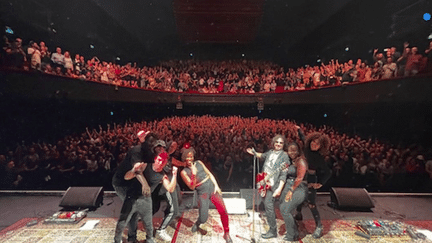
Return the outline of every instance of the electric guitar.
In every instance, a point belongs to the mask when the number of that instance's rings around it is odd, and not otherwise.
[[[270,188],[271,190],[271,186],[268,184],[267,183],[270,177],[271,177],[277,172],[280,170],[282,171],[286,171],[289,168],[290,164],[286,163],[285,163],[281,165],[281,166],[278,170],[274,170],[272,173],[268,174],[266,172],[258,173],[256,177],[256,180],[258,188],[258,192],[261,197],[265,197],[266,193]]]

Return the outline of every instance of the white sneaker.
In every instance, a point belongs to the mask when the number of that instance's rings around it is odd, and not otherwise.
[[[172,237],[169,235],[168,234],[165,229],[161,230],[158,230],[156,231],[160,238],[161,238],[165,241],[169,241],[170,242],[172,241]]]

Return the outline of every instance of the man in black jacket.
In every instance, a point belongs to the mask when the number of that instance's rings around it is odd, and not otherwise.
[[[118,243],[122,242],[122,237],[123,231],[128,223],[128,242],[136,242],[137,238],[137,228],[138,216],[140,216],[146,228],[146,238],[147,242],[153,242],[152,202],[150,192],[150,188],[142,173],[149,164],[153,163],[156,156],[152,150],[153,145],[157,140],[156,135],[148,132],[140,131],[138,134],[141,144],[134,147],[129,150],[124,160],[118,167],[114,175],[112,184],[118,196],[122,199],[123,203],[120,215],[117,224],[115,232],[114,242]],[[125,176],[129,173],[136,175],[132,178],[128,178]]]

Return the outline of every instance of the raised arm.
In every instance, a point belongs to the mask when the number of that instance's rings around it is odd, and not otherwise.
[[[298,133],[299,138],[301,139],[304,144],[306,140],[306,138],[304,134],[300,127],[301,126],[297,126],[296,124],[296,128]]]
[[[189,188],[189,189],[194,190],[195,190],[196,186],[197,183],[196,178],[197,171],[195,165],[194,165],[190,168],[192,172],[192,174],[190,178],[184,169],[183,171],[182,169],[181,173],[181,177],[182,179]]]
[[[257,152],[252,148],[248,148],[247,147],[246,152],[252,155],[254,155],[258,158],[261,158],[262,157],[262,153]]]
[[[130,180],[136,177],[137,174],[142,174],[142,173],[145,169],[147,165],[146,163],[142,162],[137,162],[139,163],[135,163],[133,168],[131,170],[127,171],[124,177],[125,180]]]
[[[143,162],[137,162],[139,163],[135,163],[134,167],[132,169],[125,173],[124,179],[126,180],[130,180],[134,178],[138,178],[136,179],[141,183],[142,187],[142,194],[145,196],[149,196],[151,191],[149,186],[148,183],[143,175],[143,172],[147,166],[147,164]]]

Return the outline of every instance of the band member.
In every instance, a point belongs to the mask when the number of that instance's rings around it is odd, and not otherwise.
[[[287,173],[287,177],[284,189],[280,198],[280,210],[282,215],[285,222],[286,234],[284,238],[285,241],[298,241],[299,237],[298,229],[294,219],[292,215],[292,211],[300,205],[306,200],[308,193],[307,183],[305,179],[305,175],[308,167],[306,160],[302,154],[297,143],[292,143],[288,145],[288,154],[293,164],[289,166]]]
[[[269,225],[269,231],[261,235],[262,238],[267,239],[277,237],[277,229],[275,211],[275,205],[274,205],[276,198],[280,196],[285,183],[286,173],[282,168],[287,167],[291,163],[287,154],[283,149],[286,139],[281,135],[276,135],[272,140],[273,149],[270,150],[264,153],[255,152],[255,150],[251,148],[247,148],[246,150],[249,154],[254,155],[264,161],[263,168],[263,173],[270,175],[263,179],[265,184],[264,187],[264,193],[260,193],[264,200],[264,204],[267,221]]]
[[[311,133],[306,138],[301,129],[297,126],[298,133],[304,144],[304,154],[308,164],[307,179],[309,188],[307,202],[316,223],[316,228],[312,236],[315,238],[319,238],[322,236],[323,228],[321,221],[319,212],[316,206],[316,198],[317,190],[323,186],[328,181],[331,176],[331,170],[325,161],[325,157],[328,152],[330,144],[330,140],[327,135],[317,132]],[[302,205],[297,208],[295,219],[300,220],[302,219],[301,209]]]
[[[172,220],[176,217],[179,212],[178,193],[175,189],[179,188],[177,184],[177,167],[174,165],[183,165],[176,160],[177,159],[167,157],[161,170],[154,167],[147,167],[144,173],[145,177],[148,179],[148,183],[151,189],[153,208],[153,214],[159,210],[160,202],[165,199],[167,205],[161,225],[156,232],[164,241],[172,241],[172,237],[166,232],[166,229]],[[165,152],[166,144],[163,140],[157,140],[153,149],[157,153]],[[168,151],[168,155],[172,154],[177,149],[177,143],[171,142]]]
[[[158,186],[158,193],[152,193],[153,209],[153,214],[157,212],[160,208],[161,201],[165,201],[168,204],[164,212],[166,216],[167,215],[171,215],[171,218],[175,219],[175,218],[179,217],[180,212],[179,207],[179,202],[181,198],[181,192],[178,182],[174,191],[174,192],[170,193],[162,186]],[[177,168],[186,166],[186,163],[178,160],[171,156],[176,150],[178,145],[174,140],[166,144],[168,149],[167,151],[170,156],[168,159],[168,161],[163,170],[170,180],[172,179],[172,172],[173,166],[177,167]],[[171,195],[166,195],[167,192]]]
[[[164,168],[168,162],[168,154],[165,150],[167,146],[163,140],[157,140],[152,149],[155,153],[159,155],[157,160],[151,166],[147,166],[144,171],[144,176],[148,181],[152,195],[152,199],[156,200],[160,200],[161,188],[162,186],[164,189],[164,199],[168,202],[167,213],[166,211],[160,227],[156,232],[163,240],[168,241],[172,241],[172,237],[165,231],[171,221],[174,219],[174,206],[173,201],[172,194],[176,188],[177,184],[177,167],[173,166],[171,171],[171,175],[168,175],[164,170]],[[133,177],[135,175],[129,175]]]
[[[187,186],[192,190],[196,190],[198,195],[199,216],[196,222],[191,229],[192,232],[196,232],[201,224],[205,223],[208,218],[209,205],[210,201],[214,204],[220,216],[224,231],[223,237],[227,243],[232,243],[232,240],[229,234],[229,220],[227,211],[221,194],[221,190],[218,185],[215,178],[201,160],[194,161],[195,151],[191,149],[185,149],[182,154],[182,161],[185,161],[187,166],[181,171],[181,177]]]
[[[150,195],[150,188],[146,180],[142,175],[142,171],[150,164],[154,162],[155,155],[152,151],[153,144],[157,139],[156,134],[149,134],[149,132],[140,131],[137,136],[140,140],[140,144],[130,149],[125,158],[118,167],[113,177],[113,186],[117,194],[123,203],[120,215],[115,230],[114,242],[118,243],[122,242],[122,235],[127,223],[128,225],[128,242],[135,242],[137,238],[137,229],[138,215],[140,216],[146,229],[146,233],[147,242],[154,242],[153,237],[152,207],[152,203]],[[134,178],[126,178],[126,174],[141,175]]]

